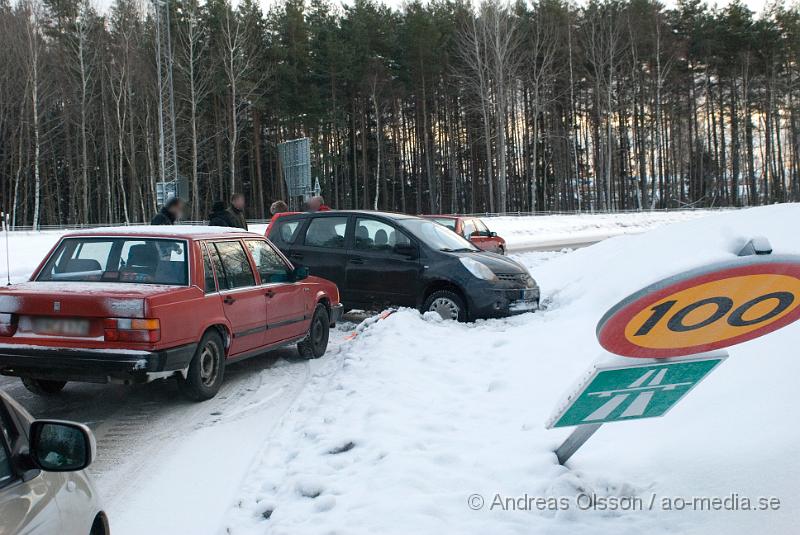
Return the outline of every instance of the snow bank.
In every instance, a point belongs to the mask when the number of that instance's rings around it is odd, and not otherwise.
[[[547,309],[534,314],[461,326],[406,309],[372,326],[339,351],[320,360],[314,376],[254,464],[221,530],[234,534],[414,534],[737,533],[794,533],[800,517],[800,461],[797,457],[796,393],[800,362],[793,350],[800,338],[798,323],[730,350],[732,356],[665,417],[606,425],[562,468],[552,452],[570,430],[544,430],[544,422],[565,391],[602,351],[594,336],[595,324],[606,309],[628,294],[660,278],[716,260],[732,258],[747,238],[758,233],[769,237],[776,253],[800,253],[794,224],[800,220],[800,205],[783,205],[719,214],[637,235],[614,238],[571,254],[531,253],[521,256],[541,285]],[[781,502],[778,511],[730,511],[662,510],[666,498],[728,498],[730,503],[740,498],[775,497]],[[579,510],[588,495],[628,498],[645,510]],[[521,498],[528,511],[491,507],[496,495],[503,499]],[[538,511],[534,498],[550,500]]]

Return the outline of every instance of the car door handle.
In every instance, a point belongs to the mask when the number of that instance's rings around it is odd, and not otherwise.
[[[234,303],[236,300],[236,299],[230,296],[226,296],[223,301],[224,303],[229,305]]]
[[[351,258],[349,262],[352,264],[364,264],[364,260],[361,258]]]
[[[270,298],[274,297],[275,293],[274,291],[270,289],[265,293],[266,297]]]

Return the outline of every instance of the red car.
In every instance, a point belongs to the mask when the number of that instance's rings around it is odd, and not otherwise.
[[[182,226],[106,228],[64,235],[32,275],[29,282],[0,288],[0,373],[20,377],[28,389],[41,395],[59,392],[68,381],[137,383],[175,376],[187,397],[198,401],[213,398],[222,384],[226,363],[262,353],[273,348],[296,343],[302,357],[321,357],[327,348],[330,327],[339,319],[342,310],[336,285],[324,279],[309,276],[306,268],[296,268],[264,237],[234,229]]]
[[[488,229],[481,219],[475,217],[451,215],[422,215],[421,217],[435,221],[445,226],[468,240],[482,250],[497,253],[503,255],[506,251],[506,243],[504,239]]]

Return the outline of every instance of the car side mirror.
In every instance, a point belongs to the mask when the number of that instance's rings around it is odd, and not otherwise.
[[[408,243],[400,243],[395,245],[393,249],[396,254],[403,255],[408,257],[415,258],[418,256],[418,252],[417,248],[414,244]]]
[[[497,232],[491,231],[489,233],[490,238],[491,237],[496,237],[498,236]]]
[[[31,424],[29,454],[34,463],[42,470],[52,472],[67,472],[83,470],[93,462],[96,454],[96,444],[93,434],[87,426],[78,423],[56,420],[36,420]]]
[[[309,274],[309,268],[304,266],[299,266],[294,269],[293,276],[293,281],[297,282],[308,278]]]

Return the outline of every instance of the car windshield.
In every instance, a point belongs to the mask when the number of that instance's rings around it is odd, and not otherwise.
[[[183,285],[188,285],[187,253],[185,241],[164,239],[123,237],[115,238],[66,238],[61,241],[37,278],[38,281],[95,282]]]
[[[430,220],[411,218],[399,220],[399,223],[427,245],[434,249],[447,252],[478,251],[479,249],[457,234],[440,224]]]

